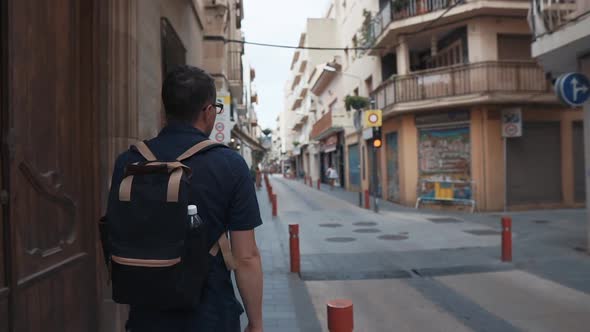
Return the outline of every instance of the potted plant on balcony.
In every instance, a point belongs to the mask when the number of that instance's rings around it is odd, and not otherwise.
[[[399,19],[404,18],[409,16],[408,13],[409,1],[411,0],[393,0],[392,4],[393,18],[395,19]]]
[[[375,37],[374,34],[372,23],[372,14],[369,10],[365,9],[363,9],[363,14],[364,18],[361,29],[361,46],[365,48],[370,47]]]
[[[369,106],[370,103],[368,98],[360,96],[353,96],[349,95],[345,97],[345,102],[346,110],[349,111],[353,109],[356,110],[360,110],[365,108]]]

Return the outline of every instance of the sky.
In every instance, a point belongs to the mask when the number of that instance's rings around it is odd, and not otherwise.
[[[244,0],[244,18],[242,26],[246,41],[297,46],[299,38],[305,27],[306,19],[311,18],[322,17],[328,8],[329,0]],[[256,108],[259,124],[263,129],[267,128],[276,129],[276,118],[283,108],[283,90],[285,82],[288,78],[294,50],[264,47],[251,45],[246,45],[245,53],[247,60],[256,72],[255,84],[259,99],[259,104]]]

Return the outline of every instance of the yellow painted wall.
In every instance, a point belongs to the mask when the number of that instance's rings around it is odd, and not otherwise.
[[[484,189],[485,187],[485,142],[484,131],[483,129],[485,125],[485,109],[479,108],[471,110],[470,136],[471,152],[471,179],[473,183],[472,191],[476,202],[482,202],[485,195]]]
[[[401,116],[401,129],[398,137],[400,166],[400,185],[401,203],[405,205],[414,205],[417,197],[416,193],[419,169],[418,166],[418,131],[415,125],[415,116],[411,114]]]

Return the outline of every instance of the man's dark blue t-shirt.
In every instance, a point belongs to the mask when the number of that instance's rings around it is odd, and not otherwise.
[[[197,205],[199,216],[209,225],[211,246],[224,231],[232,231],[251,230],[262,224],[254,185],[247,164],[239,154],[229,148],[212,148],[183,162],[192,169],[190,203]],[[244,310],[236,299],[230,273],[225,267],[221,253],[215,257],[210,257],[210,271],[204,294],[199,307],[187,312],[157,312],[131,307],[128,328],[132,331],[188,331],[197,327],[199,331],[234,331],[236,323],[239,329],[239,316]],[[189,125],[174,123],[165,127],[156,138],[145,142],[158,159],[162,161],[173,161],[192,146],[208,138],[204,133]],[[109,201],[118,199],[118,189],[124,175],[124,170],[127,165],[144,160],[138,152],[128,151],[119,156],[115,164]]]

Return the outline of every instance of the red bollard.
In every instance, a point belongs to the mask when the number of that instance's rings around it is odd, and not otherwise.
[[[268,187],[268,191],[269,201],[272,202],[273,189],[272,186],[269,185]]]
[[[278,214],[277,209],[278,211],[277,202],[277,196],[278,195],[274,194],[272,196],[272,215],[273,217],[277,217]]]
[[[353,308],[353,304],[351,300],[345,299],[337,299],[328,302],[327,306],[327,310],[328,330],[331,332],[352,332],[354,327]]]
[[[369,191],[367,190],[365,190],[365,196],[364,194],[365,198],[365,207],[366,209],[370,209],[370,198]]]
[[[321,181],[319,178],[317,181],[317,189],[320,190],[321,190]]]
[[[292,273],[300,273],[300,261],[299,238],[299,224],[290,224],[289,227],[290,243],[289,241],[290,249],[290,269]]]
[[[502,220],[502,262],[512,262],[512,219],[509,217],[503,217]]]

